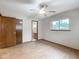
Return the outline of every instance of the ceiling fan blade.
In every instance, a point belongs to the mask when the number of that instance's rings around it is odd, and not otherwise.
[[[56,11],[46,11],[52,13],[56,13]]]

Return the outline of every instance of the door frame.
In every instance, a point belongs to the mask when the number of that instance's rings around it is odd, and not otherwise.
[[[31,26],[32,38],[33,41],[33,28],[32,30],[33,26],[33,22],[37,22],[37,41],[38,39],[38,21],[34,20],[32,20],[31,22]]]

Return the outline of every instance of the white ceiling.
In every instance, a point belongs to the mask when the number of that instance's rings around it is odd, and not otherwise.
[[[10,14],[11,13],[17,13],[16,16],[17,18],[17,14],[20,14],[18,13],[26,15],[26,17],[31,18],[40,18],[45,17],[44,15],[40,15],[39,13],[39,9],[40,10],[38,6],[40,6],[38,5],[42,3],[43,5],[44,3],[48,5],[48,6],[47,10],[56,11],[56,13],[47,13],[47,16],[46,17],[52,15],[53,15],[66,11],[77,8],[79,8],[79,0],[0,0],[0,13],[2,13],[2,15],[6,15],[6,16]]]

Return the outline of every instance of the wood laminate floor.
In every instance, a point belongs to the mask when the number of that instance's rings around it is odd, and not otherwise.
[[[74,50],[69,48],[64,47],[60,45],[56,44],[41,40],[40,40],[36,42],[29,42],[24,44],[18,45],[14,47],[4,49],[0,49],[0,59],[79,59],[79,51]]]

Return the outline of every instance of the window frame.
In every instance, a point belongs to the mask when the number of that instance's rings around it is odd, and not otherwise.
[[[60,29],[61,25],[60,27],[60,21],[62,20],[56,20],[51,22],[51,23],[57,21],[59,21],[59,29],[54,29],[53,27],[53,23],[52,26],[51,24],[52,28],[50,26],[52,32],[53,31],[71,31],[70,28],[70,19],[69,18],[65,18],[69,20],[69,29]],[[61,19],[64,20],[66,19]]]

